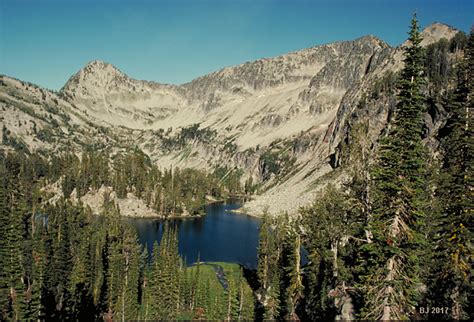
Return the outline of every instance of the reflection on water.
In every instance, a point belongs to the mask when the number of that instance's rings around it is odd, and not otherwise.
[[[246,215],[230,213],[226,210],[237,209],[240,205],[231,202],[230,204],[213,204],[206,207],[206,215],[199,218],[189,218],[169,221],[176,224],[178,228],[179,246],[180,254],[185,257],[188,265],[194,263],[200,255],[201,261],[221,261],[238,263],[250,268],[255,268],[257,264],[258,230],[260,223],[260,219]],[[124,219],[136,228],[140,242],[148,247],[148,252],[151,253],[153,244],[156,240],[160,240],[163,230],[163,221],[154,219]]]

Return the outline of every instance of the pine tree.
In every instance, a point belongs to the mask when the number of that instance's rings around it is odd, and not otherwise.
[[[108,318],[117,320],[121,318],[120,311],[122,302],[121,299],[124,277],[122,251],[123,246],[122,233],[122,228],[120,224],[119,213],[114,204],[104,205],[105,211],[105,219],[108,227],[107,240],[107,251],[106,255],[107,267],[106,275],[107,295],[107,309],[106,314]]]
[[[149,320],[150,318],[150,309],[152,305],[152,290],[150,286],[150,281],[152,280],[152,276],[151,269],[149,266],[145,266],[145,270],[143,274],[143,280],[141,286],[141,307],[140,320]],[[151,314],[154,315],[154,313],[152,310]]]
[[[287,318],[291,320],[299,319],[296,314],[296,309],[303,296],[304,287],[302,281],[302,276],[300,266],[300,260],[301,238],[298,231],[297,232],[298,223],[292,223],[288,230],[288,234],[286,240],[288,252],[284,253],[288,257],[287,262],[290,266],[285,267],[286,275],[289,283],[286,289],[287,307],[288,314]]]
[[[365,279],[364,283],[365,293],[366,309],[363,313],[364,318],[370,318],[387,320],[392,319],[403,319],[411,317],[419,299],[421,287],[421,274],[419,265],[425,243],[422,232],[424,219],[424,172],[426,153],[422,144],[422,116],[424,104],[421,88],[424,82],[422,74],[423,66],[423,49],[420,44],[422,39],[418,27],[418,22],[414,14],[409,35],[409,45],[405,50],[404,68],[401,74],[397,108],[393,119],[389,124],[388,136],[381,141],[375,166],[372,172],[373,211],[368,228],[374,236],[374,241],[364,246],[367,256]]]
[[[182,265],[182,267],[180,271],[181,275],[180,279],[181,309],[181,311],[184,311],[191,310],[191,297],[192,281],[186,262],[186,260],[183,260]]]
[[[27,209],[26,203],[24,199],[24,194],[20,187],[15,187],[11,186],[10,191],[10,207],[9,230],[7,236],[8,253],[6,269],[9,278],[10,300],[12,310],[11,314],[11,318],[17,320],[25,318],[26,310],[26,296],[24,280],[24,269],[22,265],[24,253],[23,252],[22,240],[23,232],[22,227],[23,221],[23,217]]]
[[[281,287],[281,277],[280,270],[277,269],[271,277],[268,287],[268,291],[263,295],[265,296],[264,301],[264,320],[276,320],[280,315],[281,311],[280,307],[281,307],[280,299],[281,293],[280,289]]]
[[[262,223],[260,227],[258,257],[257,275],[261,288],[261,301],[264,308],[264,320],[272,320],[276,319],[280,316],[282,303],[280,298],[284,294],[281,292],[283,272],[282,255],[283,249],[282,245],[285,240],[286,230],[286,226],[276,222],[265,212],[262,219]]]
[[[177,231],[175,227],[170,227],[166,223],[160,246],[163,269],[161,273],[160,283],[161,295],[163,301],[164,317],[167,319],[175,319],[176,317],[180,299],[179,286],[179,273],[180,259],[178,251]]]
[[[207,279],[204,285],[202,296],[203,298],[201,302],[202,302],[202,307],[204,311],[204,315],[207,320],[215,320],[216,318],[214,313],[212,304],[211,293],[210,281],[211,280]]]
[[[235,281],[233,277],[233,271],[229,272],[227,280],[228,280],[228,286],[226,292],[226,311],[225,320],[228,321],[234,320],[238,318],[239,307],[238,298],[238,290]]]
[[[240,320],[247,321],[254,320],[254,310],[255,306],[253,293],[249,286],[245,283],[245,279],[243,275],[243,268],[241,268],[240,271],[238,283],[238,292],[239,290],[238,299],[239,307],[238,316],[237,320],[242,321]]]
[[[196,308],[198,304],[198,297],[200,290],[200,284],[199,282],[201,278],[200,270],[201,264],[200,258],[200,254],[198,252],[198,255],[197,260],[195,265],[196,267],[195,271],[192,277],[190,278],[192,279],[191,286],[191,309],[193,312]]]
[[[9,280],[7,271],[9,254],[8,249],[8,244],[6,236],[8,236],[10,216],[9,213],[8,189],[7,185],[8,177],[8,172],[2,159],[0,163],[0,176],[3,180],[0,180],[0,222],[2,223],[0,226],[0,243],[0,313],[0,319],[5,320],[7,319],[7,313],[9,301]]]
[[[271,234],[270,229],[270,219],[268,213],[265,211],[262,217],[262,222],[260,226],[259,233],[258,259],[257,274],[261,287],[265,290],[267,289],[269,280],[269,266],[270,238]]]
[[[45,241],[44,230],[45,229],[42,225],[38,224],[34,233],[33,240],[34,249],[33,250],[33,278],[31,288],[31,300],[29,304],[29,313],[28,319],[34,320],[35,319],[43,319],[45,314],[45,309],[43,301],[45,273],[46,275],[48,273],[45,271],[46,263]]]
[[[138,311],[138,289],[140,273],[139,271],[140,257],[140,247],[135,233],[132,227],[127,227],[124,232],[123,237],[123,245],[122,252],[124,276],[121,298],[121,321],[129,320],[133,320],[137,319]]]
[[[106,262],[104,259],[106,258],[106,253],[107,233],[104,226],[97,223],[95,223],[92,228],[92,232],[90,240],[90,251],[92,272],[91,273],[91,291],[92,301],[93,305],[104,310],[105,310],[105,307],[101,307],[102,303],[101,300],[104,296],[102,290],[104,289],[106,270],[105,266]]]
[[[88,295],[93,273],[93,268],[91,263],[90,246],[89,238],[90,232],[86,222],[86,213],[80,209],[76,209],[68,213],[68,225],[71,228],[69,237],[71,246],[70,250],[72,259],[72,268],[70,272],[68,291],[70,295],[70,301],[67,308],[71,311],[71,316],[78,319],[86,317],[78,314],[91,313],[88,309]]]
[[[164,229],[160,244],[155,243],[153,249],[153,256],[151,273],[149,286],[151,293],[150,302],[150,317],[154,319],[174,319],[176,312],[177,302],[174,302],[176,289],[172,289],[173,285],[173,275],[170,257],[170,232],[167,225]]]

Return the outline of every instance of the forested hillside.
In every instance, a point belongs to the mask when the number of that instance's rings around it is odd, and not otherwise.
[[[90,152],[83,154],[80,160],[73,154],[47,160],[35,154],[28,156],[21,152],[1,155],[0,174],[2,179],[0,187],[0,273],[0,316],[2,320],[70,319],[89,320],[136,320],[192,318],[221,319],[229,318],[253,319],[254,297],[237,264],[214,264],[225,268],[226,287],[219,284],[211,266],[196,263],[196,267],[188,267],[179,254],[176,230],[171,224],[167,225],[160,244],[155,244],[151,255],[138,242],[135,229],[122,222],[118,205],[108,196],[104,196],[105,203],[99,217],[79,201],[75,202],[66,197],[74,190],[79,196],[89,189],[105,184],[113,185],[118,194],[132,191],[150,201],[150,205],[169,216],[186,206],[192,214],[200,212],[206,192],[215,197],[222,197],[223,186],[219,184],[217,177],[194,170],[161,173],[138,153],[125,154],[113,162],[115,166],[111,171],[107,165],[108,156]],[[47,192],[41,191],[44,184],[62,177],[62,189],[64,196],[50,200]],[[206,185],[217,190],[208,192]]]

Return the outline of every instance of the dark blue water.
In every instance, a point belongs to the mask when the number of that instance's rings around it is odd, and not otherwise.
[[[227,211],[237,209],[240,205],[233,203],[228,204],[214,204],[206,206],[206,215],[199,218],[191,218],[172,220],[178,227],[179,249],[180,254],[185,258],[188,265],[196,262],[199,254],[201,261],[218,261],[238,263],[250,268],[255,268],[257,264],[258,230],[261,220],[257,218],[241,214],[234,214]],[[125,219],[128,223],[132,224],[137,230],[140,243],[147,246],[150,254],[155,240],[160,241],[163,229],[163,221],[154,219]]]

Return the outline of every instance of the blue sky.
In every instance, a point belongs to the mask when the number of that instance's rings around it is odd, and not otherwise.
[[[348,40],[368,34],[374,34],[392,45],[397,45],[404,41],[412,12],[416,9],[422,27],[434,22],[444,22],[468,33],[474,21],[474,1],[470,0],[312,0],[97,0],[0,0],[0,74],[5,74],[52,89],[60,89],[69,77],[91,60],[98,59],[110,62],[133,78],[178,84],[229,65],[234,65],[264,57],[269,57],[320,44],[341,40]]]

